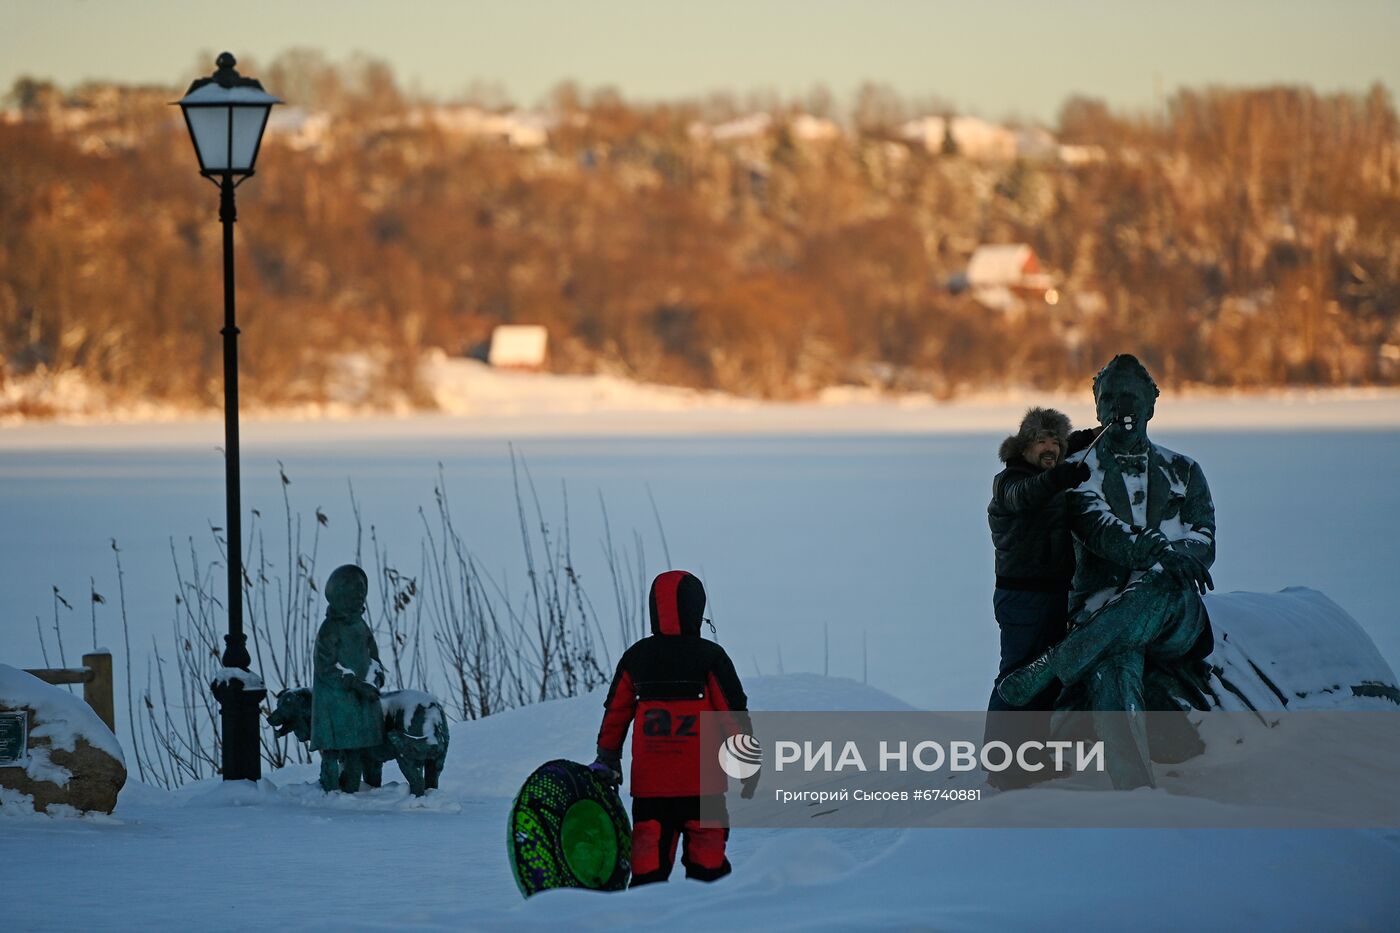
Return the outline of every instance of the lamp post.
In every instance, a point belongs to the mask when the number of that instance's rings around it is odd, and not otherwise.
[[[266,694],[260,678],[249,671],[251,661],[243,628],[243,609],[237,354],[233,245],[233,225],[236,219],[234,189],[252,174],[271,106],[281,102],[264,91],[259,81],[238,75],[234,56],[226,52],[218,56],[214,75],[194,81],[178,104],[182,109],[200,164],[200,173],[220,187],[219,218],[223,226],[224,321],[222,330],[225,394],[226,517],[228,585],[227,600],[228,624],[221,672],[210,686],[220,706],[222,734],[222,775],[225,780],[257,780],[261,777],[259,738],[259,706]]]

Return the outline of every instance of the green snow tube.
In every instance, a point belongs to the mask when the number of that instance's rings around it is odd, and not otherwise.
[[[631,828],[626,812],[615,790],[585,765],[562,759],[543,764],[528,777],[514,801],[509,820],[509,846],[514,878],[526,898],[540,891],[562,887],[578,887],[599,890],[620,890],[626,888],[630,876]]]

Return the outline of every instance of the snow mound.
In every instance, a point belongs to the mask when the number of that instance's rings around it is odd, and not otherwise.
[[[544,702],[499,713],[480,720],[452,723],[452,740],[441,781],[443,793],[463,786],[475,795],[514,797],[524,779],[543,762],[562,757],[583,762],[593,761],[607,687],[602,687],[579,697]],[[744,683],[752,710],[906,711],[913,708],[886,693],[853,680],[810,674],[748,677]],[[630,761],[630,735],[622,753],[624,762]],[[391,766],[386,765],[386,781]]]
[[[1400,686],[1393,671],[1360,625],[1344,610],[1321,592],[1301,587],[1291,587],[1276,593],[1239,592],[1205,597],[1215,639],[1210,684],[1220,708],[1228,710],[1304,710],[1375,709],[1395,711],[1400,704]]]
[[[816,674],[789,674],[774,676],[762,676],[751,678],[744,683],[748,692],[750,709],[766,711],[910,711],[914,707],[878,689],[851,679],[828,677]]]

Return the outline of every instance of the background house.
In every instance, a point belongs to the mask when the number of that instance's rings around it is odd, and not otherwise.
[[[950,285],[954,291],[970,290],[973,298],[986,307],[1002,310],[1019,310],[1030,302],[1042,302],[1052,305],[1057,304],[1059,296],[1051,276],[1043,272],[1034,250],[1028,244],[983,244],[974,250],[964,274],[955,278]]]

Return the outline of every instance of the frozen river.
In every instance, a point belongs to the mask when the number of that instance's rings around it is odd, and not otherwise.
[[[991,611],[992,561],[985,514],[1001,433],[710,434],[703,436],[534,436],[518,441],[555,530],[563,519],[561,483],[567,483],[575,564],[609,635],[616,630],[612,588],[601,545],[600,492],[607,504],[615,540],[630,547],[634,530],[645,539],[648,577],[665,568],[651,500],[655,500],[674,565],[697,572],[708,586],[719,636],[743,674],[812,671],[861,678],[921,708],[972,708],[984,703],[998,651]],[[223,468],[215,430],[206,424],[190,440],[153,442],[0,446],[0,660],[22,667],[42,664],[36,617],[56,665],[52,586],[74,606],[58,615],[69,662],[92,644],[88,578],[109,601],[97,610],[97,639],[123,662],[111,538],[121,547],[138,682],[152,636],[168,644],[176,590],[169,545],[194,537],[205,559],[213,555],[209,527],[223,524]],[[1387,429],[1336,431],[1158,431],[1153,438],[1200,461],[1214,494],[1220,529],[1215,579],[1221,591],[1309,586],[1323,591],[1358,619],[1393,666],[1400,667],[1399,431]],[[355,534],[346,481],[353,481],[366,530],[373,524],[395,567],[414,575],[420,566],[420,506],[430,511],[440,462],[458,527],[481,562],[519,593],[525,580],[507,440],[427,431],[319,430],[264,432],[254,425],[244,429],[244,509],[262,511],[272,554],[285,553],[278,460],[285,465],[293,505],[308,522],[318,506],[330,520],[321,532],[318,577],[354,557]]]

